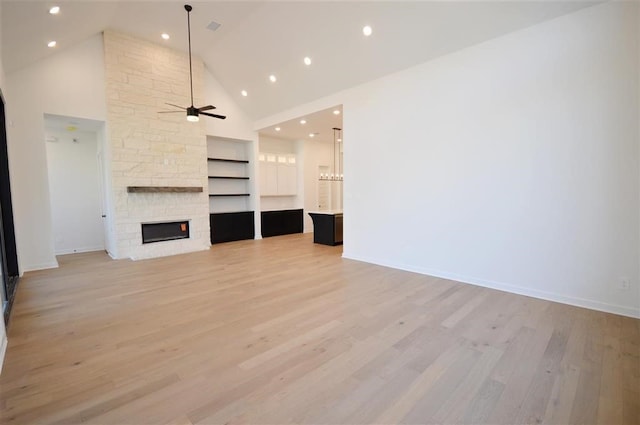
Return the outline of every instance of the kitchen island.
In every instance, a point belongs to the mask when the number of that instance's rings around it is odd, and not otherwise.
[[[335,246],[343,243],[343,210],[327,210],[325,211],[312,211],[308,212],[312,219],[314,227],[314,243]]]

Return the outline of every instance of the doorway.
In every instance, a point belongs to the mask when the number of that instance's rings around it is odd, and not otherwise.
[[[105,234],[103,222],[103,193],[100,162],[101,158],[98,147],[102,122],[71,117],[67,117],[45,114],[45,138],[54,249],[56,255],[105,250]]]
[[[1,90],[0,93],[0,264],[0,279],[2,280],[1,295],[4,319],[5,323],[8,323],[10,311],[13,304],[18,281],[19,274],[15,235],[9,169],[6,129],[5,104]]]

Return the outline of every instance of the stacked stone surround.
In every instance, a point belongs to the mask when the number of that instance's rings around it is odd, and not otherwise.
[[[114,209],[113,225],[118,258],[142,259],[183,253],[206,249],[210,246],[207,183],[207,151],[204,121],[193,123],[186,121],[186,113],[158,114],[158,111],[172,110],[165,102],[189,106],[189,68],[187,55],[131,36],[107,30],[104,34],[105,68],[107,107],[107,126]],[[186,220],[190,220],[190,238],[142,245],[141,223]],[[206,189],[201,193],[127,193],[127,186],[201,186]],[[202,105],[199,93],[203,93],[204,67],[200,60],[194,59],[193,66],[195,105]]]

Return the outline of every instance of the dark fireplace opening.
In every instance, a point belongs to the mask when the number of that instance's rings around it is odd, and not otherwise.
[[[142,240],[143,244],[164,241],[189,238],[189,221],[179,221],[177,222],[145,223],[142,223]]]

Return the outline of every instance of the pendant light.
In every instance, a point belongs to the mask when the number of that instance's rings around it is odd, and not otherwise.
[[[333,130],[333,139],[332,152],[333,156],[331,172],[326,174],[320,173],[319,179],[321,180],[338,181],[343,181],[342,166],[342,162],[340,154],[340,149],[338,143],[342,143],[341,133],[342,129],[335,127],[331,130]],[[336,152],[338,156],[338,159],[336,159]]]

